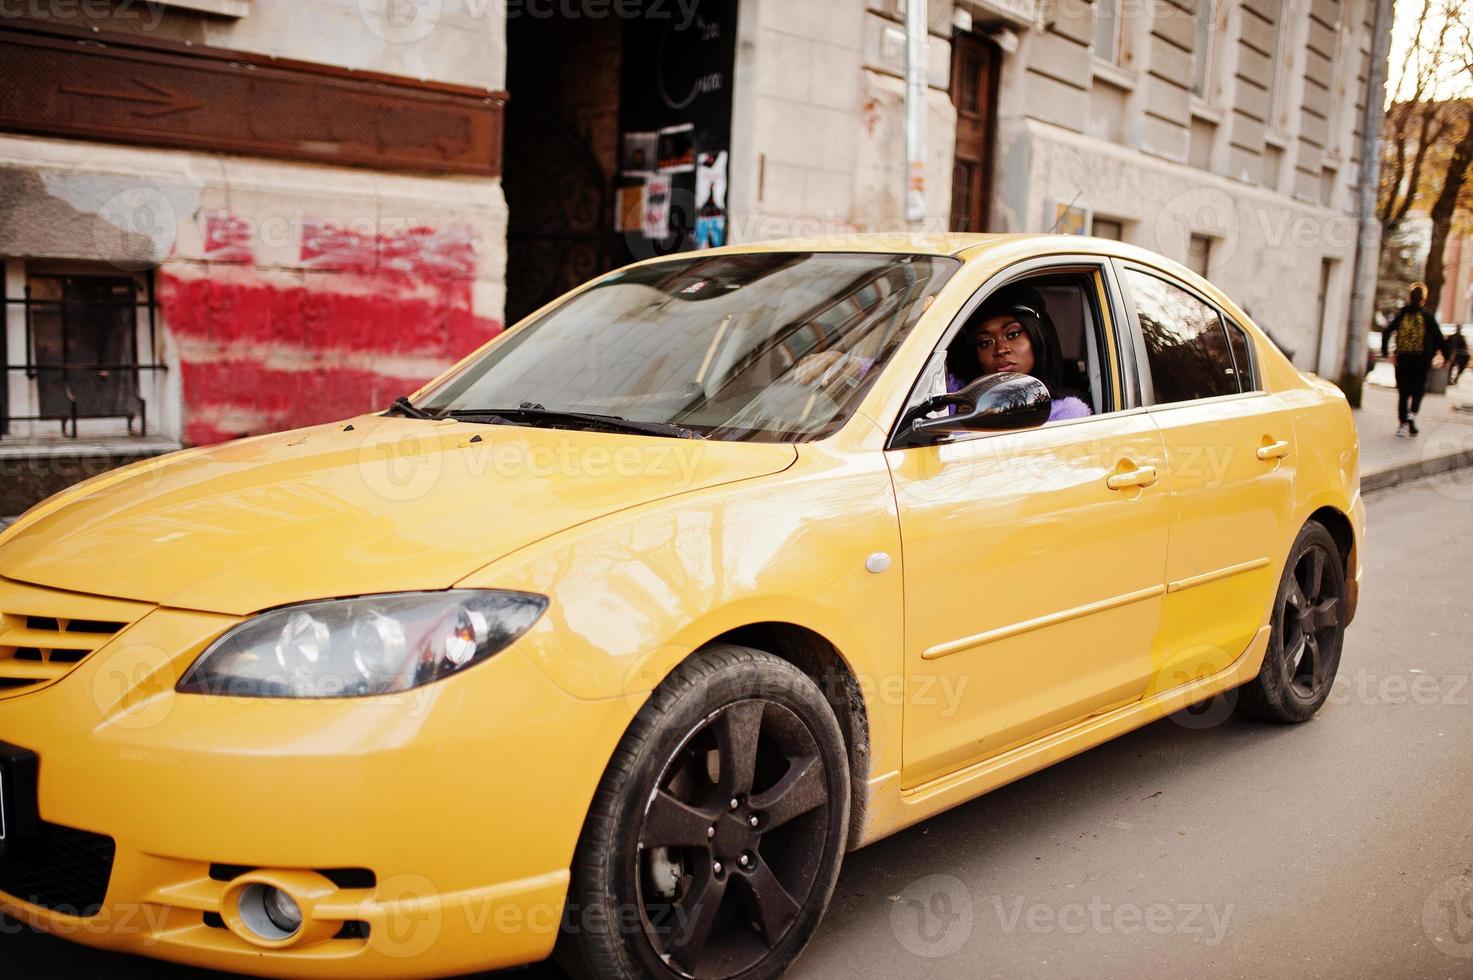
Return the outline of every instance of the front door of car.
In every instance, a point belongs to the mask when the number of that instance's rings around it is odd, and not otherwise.
[[[1246,651],[1263,622],[1280,578],[1283,546],[1292,537],[1295,449],[1290,407],[1261,384],[1253,343],[1244,330],[1187,284],[1159,270],[1123,262],[1117,271],[1139,330],[1142,393],[1164,437],[1169,468],[1171,508],[1171,541],[1166,564],[1167,593],[1155,655],[1158,666],[1148,694],[1225,670]]]
[[[1142,696],[1152,670],[1151,645],[1160,617],[1168,522],[1168,492],[1163,441],[1149,413],[1122,410],[1109,299],[1102,270],[1087,270],[1080,282],[1096,293],[1083,299],[1092,307],[1103,367],[1090,373],[1112,391],[1097,415],[1021,431],[957,436],[938,443],[891,449],[887,454],[898,504],[903,546],[906,694],[903,728],[903,786],[915,786]]]

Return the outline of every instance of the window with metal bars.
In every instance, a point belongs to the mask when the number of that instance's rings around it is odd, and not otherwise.
[[[5,330],[0,331],[0,359],[5,364],[6,383],[0,386],[0,438],[17,435],[22,423],[59,423],[63,437],[77,438],[82,420],[122,420],[129,435],[147,436],[148,406],[144,377],[166,369],[158,359],[157,315],[152,272],[134,274],[110,267],[104,270],[48,269],[44,266],[4,277]],[[27,425],[20,434],[41,435],[44,431]]]

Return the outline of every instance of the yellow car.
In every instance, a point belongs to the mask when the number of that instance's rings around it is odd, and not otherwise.
[[[1234,303],[1202,278],[1154,254],[1118,243],[1063,236],[876,237],[729,248],[659,259],[611,273],[558,300],[382,414],[185,452],[104,475],[38,505],[0,537],[0,906],[10,917],[85,944],[217,969],[280,977],[430,977],[558,958],[577,975],[626,978],[779,976],[813,936],[847,852],[1122,733],[1220,694],[1261,718],[1303,722],[1326,700],[1357,599],[1363,518],[1352,413],[1334,386],[1296,371]]]

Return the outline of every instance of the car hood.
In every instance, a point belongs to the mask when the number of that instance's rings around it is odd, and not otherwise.
[[[178,453],[102,475],[43,502],[0,536],[0,576],[37,585],[235,615],[310,599],[449,587],[477,569],[541,538],[612,512],[685,492],[782,471],[797,458],[792,445],[725,442],[366,416],[360,419]]]

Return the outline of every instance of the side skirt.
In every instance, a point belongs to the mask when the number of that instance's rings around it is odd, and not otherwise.
[[[1073,726],[905,791],[901,789],[898,770],[870,778],[868,785],[869,800],[865,825],[856,846],[865,846],[944,811],[1192,705],[1251,681],[1259,672],[1272,630],[1265,624],[1240,658],[1223,671],[1086,719]]]

